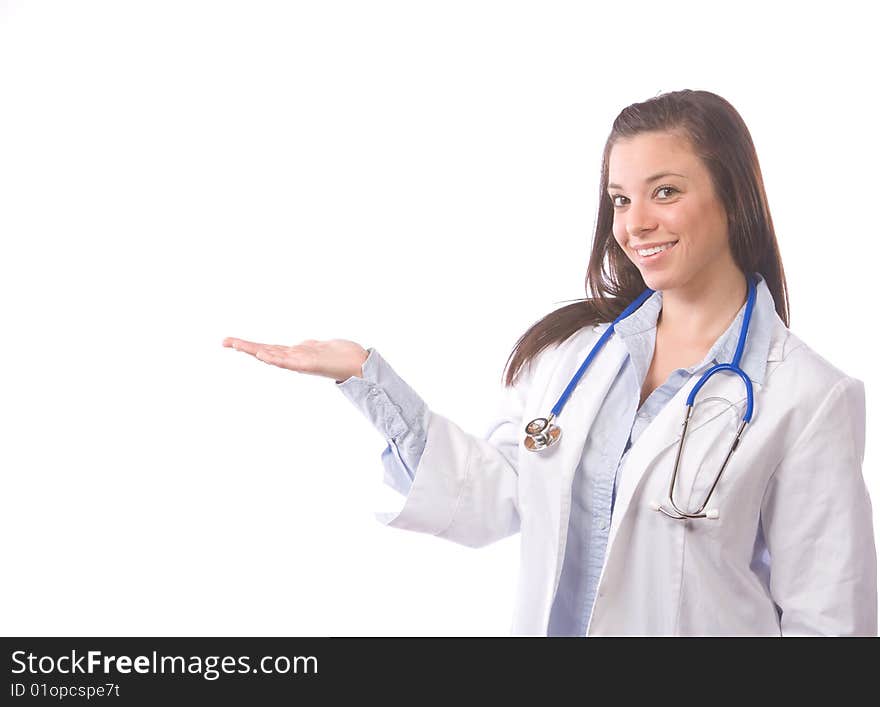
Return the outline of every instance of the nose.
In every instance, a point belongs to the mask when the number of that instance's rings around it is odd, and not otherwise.
[[[641,238],[651,229],[647,227],[631,226],[627,225],[627,232],[630,239],[633,240]]]
[[[638,205],[632,204],[627,211],[626,226],[626,230],[630,238],[636,238],[656,228],[656,221],[650,214],[648,209]]]

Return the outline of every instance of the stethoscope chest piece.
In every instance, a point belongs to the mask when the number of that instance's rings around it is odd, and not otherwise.
[[[526,435],[524,441],[524,445],[527,450],[535,452],[549,447],[558,442],[561,435],[561,429],[556,425],[552,424],[553,415],[551,414],[549,418],[538,417],[527,424],[525,429]]]

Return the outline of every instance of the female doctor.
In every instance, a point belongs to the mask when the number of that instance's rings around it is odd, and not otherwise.
[[[603,153],[599,211],[586,280],[587,298],[551,312],[522,334],[508,359],[497,419],[483,437],[473,436],[429,408],[376,351],[346,340],[307,340],[290,348],[230,338],[222,343],[278,367],[331,378],[386,437],[385,481],[405,496],[400,512],[377,515],[387,525],[435,535],[478,548],[521,531],[521,563],[512,633],[516,635],[877,635],[876,557],[871,504],[862,475],[865,435],[864,385],[817,354],[790,331],[784,271],[752,138],[740,115],[726,100],[712,93],[684,89],[626,107],[615,120]]]

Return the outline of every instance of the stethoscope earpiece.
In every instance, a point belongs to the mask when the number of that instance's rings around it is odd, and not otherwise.
[[[717,520],[720,516],[719,509],[710,509],[703,513],[693,513],[695,514],[681,512],[677,513],[668,511],[664,508],[655,500],[650,500],[648,506],[651,510],[661,512],[668,517],[678,520],[683,520],[699,518],[704,518],[712,520]]]

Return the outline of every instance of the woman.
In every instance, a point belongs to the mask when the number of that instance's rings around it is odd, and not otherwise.
[[[876,560],[871,505],[862,476],[865,427],[864,385],[831,365],[789,331],[785,279],[758,162],[748,129],[735,109],[715,93],[686,90],[662,95],[625,108],[615,121],[604,150],[599,212],[586,281],[587,298],[550,313],[522,334],[509,358],[498,420],[483,438],[472,436],[429,408],[377,353],[348,340],[309,341],[287,348],[228,338],[223,343],[285,369],[330,377],[390,441],[383,455],[387,482],[406,497],[400,511],[379,518],[390,526],[430,533],[476,548],[521,531],[521,565],[512,633],[527,635],[875,635],[877,631]],[[565,429],[564,436],[525,435],[529,420],[546,418],[595,346],[596,353],[551,422]],[[715,364],[737,362],[743,374],[725,370],[708,377],[695,396],[681,457],[678,452],[688,395]],[[741,443],[729,452],[745,418]]]

